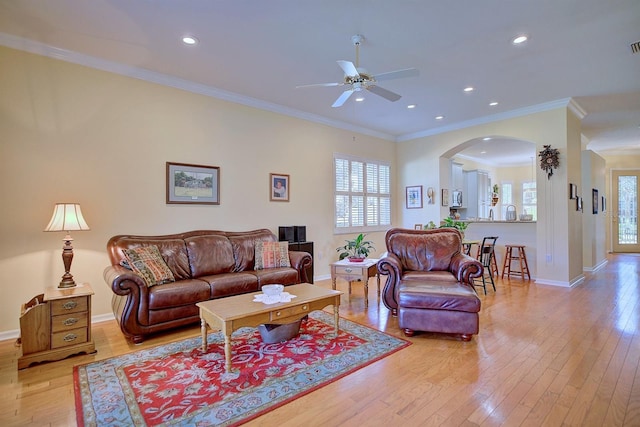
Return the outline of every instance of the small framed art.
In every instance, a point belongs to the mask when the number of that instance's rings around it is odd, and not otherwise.
[[[570,183],[569,186],[569,191],[570,199],[576,199],[577,195],[577,186],[574,184]]]
[[[441,192],[441,205],[444,206],[448,206],[449,204],[449,194],[448,189],[442,189]]]
[[[220,205],[220,168],[215,166],[198,165],[166,162],[166,204],[201,204]]]
[[[406,186],[406,209],[416,209],[423,208],[422,187],[421,185],[417,186]]]
[[[281,174],[271,173],[269,182],[270,188],[270,201],[276,201],[289,202],[290,184],[290,179],[289,175]]]

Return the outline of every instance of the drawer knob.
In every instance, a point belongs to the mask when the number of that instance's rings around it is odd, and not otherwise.
[[[350,268],[345,268],[345,270],[347,273],[351,273],[353,270]]]
[[[281,312],[279,311],[278,311],[274,314],[277,316],[281,316]]]
[[[79,305],[78,304],[75,300],[71,300],[66,302],[62,305],[62,307],[67,310],[70,310],[75,308]]]
[[[71,333],[64,336],[63,339],[66,342],[70,342],[75,340],[79,337],[75,334]]]
[[[72,317],[68,318],[63,321],[63,325],[68,326],[70,326],[75,324],[78,322],[78,318],[75,318]]]
[[[306,304],[302,306],[302,310],[304,311],[308,311],[309,307],[308,309],[308,304],[307,306]]]

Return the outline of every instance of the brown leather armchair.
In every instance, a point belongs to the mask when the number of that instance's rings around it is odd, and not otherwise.
[[[416,330],[460,334],[465,341],[471,339],[471,334],[478,334],[478,325],[480,302],[473,284],[473,279],[482,275],[483,268],[481,263],[461,251],[462,243],[462,236],[459,231],[453,228],[444,228],[429,230],[413,230],[396,228],[388,231],[385,237],[387,252],[378,263],[378,269],[381,274],[388,276],[382,297],[383,304],[399,317],[399,325],[409,337]]]

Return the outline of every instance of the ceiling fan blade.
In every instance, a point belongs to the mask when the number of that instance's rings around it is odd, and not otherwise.
[[[352,62],[343,60],[338,60],[337,62],[339,66],[344,70],[345,75],[353,77],[354,76],[359,76],[359,74],[355,66]]]
[[[367,87],[367,90],[390,101],[394,102],[400,99],[401,95],[395,93],[375,85],[371,85]]]
[[[419,75],[419,70],[415,68],[409,68],[407,69],[403,69],[375,75],[372,77],[377,81],[381,81],[395,79],[399,78],[414,77]]]
[[[352,94],[355,91],[351,89],[343,92],[337,100],[333,103],[332,107],[334,108],[342,106],[348,99]]]
[[[295,87],[298,88],[317,87],[328,87],[341,86],[345,84],[344,82],[338,82],[340,83],[335,82],[337,83],[321,83],[317,84],[299,85]]]

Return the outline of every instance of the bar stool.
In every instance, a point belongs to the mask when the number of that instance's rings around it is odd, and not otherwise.
[[[494,292],[496,291],[495,283],[493,279],[492,259],[495,264],[495,257],[494,253],[495,249],[495,243],[498,237],[484,237],[482,243],[479,253],[480,253],[479,259],[483,266],[482,283],[483,290],[486,296],[486,281],[487,277],[489,278],[493,288]],[[474,286],[481,286],[476,284],[474,279],[474,281]]]
[[[507,278],[514,276],[520,276],[524,282],[525,277],[525,273],[529,280],[531,279],[528,266],[525,249],[525,245],[505,245],[506,250],[502,274],[501,278],[504,279],[505,273],[507,274]],[[512,261],[519,261],[520,270],[512,270],[511,267]],[[514,247],[516,250],[516,255],[513,254]]]
[[[496,236],[492,236],[488,237],[484,237],[482,243],[478,248],[476,256],[476,259],[482,261],[483,249],[484,246],[487,245],[495,246],[495,243],[498,237]],[[498,268],[495,252],[495,248],[491,252],[489,260],[490,264],[488,267],[490,270],[492,276],[495,275],[496,279],[500,274]]]

